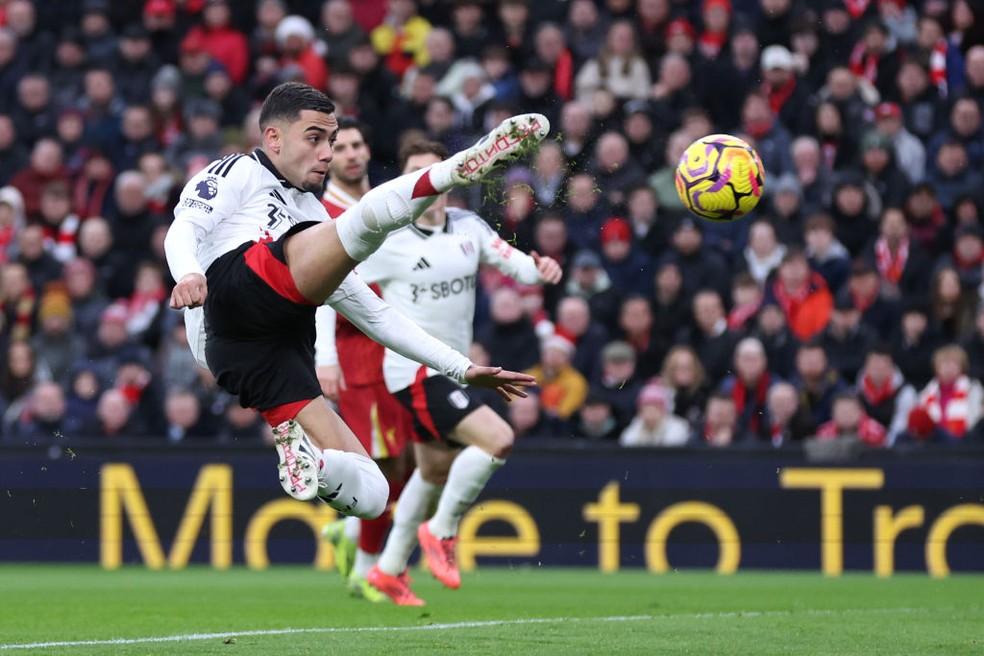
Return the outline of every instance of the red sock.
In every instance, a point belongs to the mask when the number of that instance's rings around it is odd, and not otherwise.
[[[388,506],[386,511],[378,518],[371,520],[360,520],[360,531],[358,543],[358,548],[364,552],[371,554],[381,553],[389,530],[392,524],[392,512]],[[390,487],[389,504],[397,500],[408,478],[397,481],[389,481]]]

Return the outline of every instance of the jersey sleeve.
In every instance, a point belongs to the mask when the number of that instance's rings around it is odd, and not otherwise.
[[[164,248],[169,268],[175,282],[190,273],[205,274],[198,259],[199,245],[205,238],[221,221],[235,213],[240,206],[250,177],[245,171],[239,175],[220,175],[212,171],[223,171],[223,160],[218,160],[198,173],[185,185],[174,211],[174,219],[165,237]]]
[[[466,357],[432,336],[377,296],[359,276],[350,274],[325,302],[330,305],[366,335],[377,342],[410,359],[421,363],[461,383],[465,383],[465,375],[472,362]]]
[[[481,262],[492,266],[508,276],[524,284],[536,284],[542,281],[533,258],[512,246],[493,231],[491,227],[477,215],[471,214],[461,220],[466,221],[470,229],[470,233],[475,235],[479,242]]]

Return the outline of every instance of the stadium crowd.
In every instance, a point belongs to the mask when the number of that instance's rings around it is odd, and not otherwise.
[[[166,307],[171,281],[161,249],[175,199],[186,180],[217,156],[258,146],[257,106],[276,83],[297,78],[327,91],[339,112],[369,127],[373,184],[393,176],[399,145],[422,136],[460,150],[508,114],[532,110],[549,116],[556,134],[529,161],[508,170],[500,184],[455,195],[452,203],[477,209],[511,244],[559,259],[566,277],[556,288],[522,287],[489,272],[483,275],[472,358],[534,373],[538,392],[502,410],[521,436],[620,441],[624,445],[780,445],[808,438],[850,438],[874,448],[914,442],[963,443],[984,438],[984,174],[984,9],[966,0],[448,0],[147,0],[143,2],[2,0],[0,15],[0,439],[7,442],[73,436],[232,441],[262,438],[261,419],[221,392],[192,359],[179,315]],[[686,213],[674,189],[674,166],[690,141],[715,131],[737,134],[757,147],[766,168],[766,196],[752,216],[729,224],[703,222]]]

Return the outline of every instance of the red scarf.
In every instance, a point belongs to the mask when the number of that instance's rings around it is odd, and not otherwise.
[[[737,413],[740,415],[744,413],[746,403],[748,399],[749,391],[744,382],[741,378],[736,376],[734,387],[732,389],[732,397],[734,401]],[[770,379],[768,372],[765,372],[756,385],[754,391],[754,404],[753,408],[765,407]],[[749,423],[749,429],[754,433],[758,433],[762,417],[761,413],[757,412],[753,410]]]
[[[565,48],[556,62],[554,76],[554,91],[561,100],[566,101],[570,100],[573,95],[573,75],[574,67],[573,58],[569,50]]]
[[[796,80],[795,76],[791,76],[789,80],[783,85],[779,87],[772,87],[767,83],[763,83],[763,90],[767,97],[773,113],[778,114],[784,105],[793,94],[796,87]]]
[[[15,232],[13,224],[5,227],[0,227],[0,265],[6,264],[8,260],[7,249],[14,240]]]
[[[875,244],[876,266],[881,276],[894,284],[898,283],[904,271],[909,255],[909,238],[904,239],[893,254],[886,240],[883,236],[877,240]]]
[[[773,292],[778,303],[788,318],[795,315],[799,308],[806,300],[815,287],[819,286],[818,279],[821,277],[816,273],[812,273],[808,282],[802,286],[802,288],[792,293],[787,292],[784,286],[778,276],[773,285]]]
[[[28,288],[24,294],[10,303],[13,307],[13,325],[10,326],[10,335],[11,341],[24,341],[31,337],[36,297],[33,288]],[[0,309],[6,310],[7,303],[0,305]]]
[[[956,248],[954,248],[953,257],[956,268],[961,271],[966,271],[980,267],[984,261],[984,251],[974,260],[966,260],[961,258]]]
[[[864,78],[873,84],[877,79],[879,56],[867,52],[863,40],[856,45],[851,54],[849,60],[849,66],[851,71],[855,76]]]
[[[930,54],[929,69],[929,75],[931,83],[935,86],[943,97],[947,96],[948,89],[947,80],[947,58],[948,44],[945,38],[941,38],[934,46]]]
[[[870,307],[872,306],[877,299],[878,295],[877,291],[873,294],[867,297],[861,295],[853,290],[849,290],[851,295],[852,303],[857,310],[863,313]]]
[[[761,306],[761,302],[757,303],[737,306],[729,313],[727,320],[728,329],[737,330],[743,329],[748,320],[756,314]]]
[[[858,424],[854,431],[850,431],[857,435],[860,440],[869,447],[881,447],[885,445],[886,434],[886,430],[880,423],[864,414],[863,414]],[[816,434],[819,439],[836,439],[843,434],[832,419],[819,427]]]
[[[868,375],[864,375],[862,379],[862,394],[865,400],[872,406],[877,406],[887,399],[891,397],[895,390],[892,377],[890,377],[880,386],[875,384]]]
[[[698,47],[703,55],[708,59],[716,59],[727,40],[727,32],[715,32],[705,31],[698,37]]]

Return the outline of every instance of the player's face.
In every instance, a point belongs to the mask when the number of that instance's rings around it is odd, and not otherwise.
[[[273,141],[270,145],[271,158],[281,173],[292,185],[313,193],[320,193],[324,186],[329,164],[333,157],[333,146],[337,133],[337,120],[334,114],[327,114],[310,110],[302,110],[294,122],[277,127],[279,135],[267,137]]]
[[[366,176],[368,164],[371,156],[367,145],[358,129],[349,128],[339,130],[333,149],[333,158],[329,166],[330,175],[333,179],[350,184],[358,183]]]
[[[422,153],[424,154],[413,155],[408,158],[405,166],[403,172],[405,174],[414,172],[430,166],[437,163],[442,160],[437,155],[429,153]],[[447,201],[447,194],[441,194],[423,215],[431,218],[443,217],[446,209]]]

